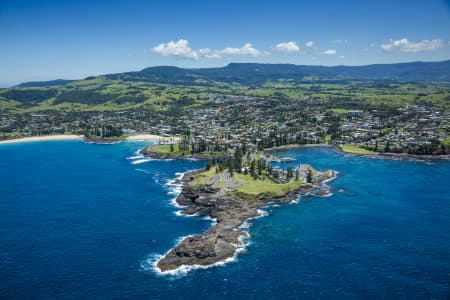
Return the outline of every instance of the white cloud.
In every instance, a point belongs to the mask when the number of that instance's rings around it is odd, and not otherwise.
[[[209,48],[202,48],[198,50],[198,53],[201,55],[206,55],[211,53],[213,51]]]
[[[226,55],[235,55],[250,56],[255,57],[263,55],[269,55],[270,53],[266,51],[262,51],[255,48],[253,46],[251,43],[246,43],[243,47],[239,48],[228,47],[221,50],[216,50],[208,48],[202,48],[195,50],[189,47],[188,41],[184,39],[181,39],[176,42],[175,41],[171,41],[167,43],[162,43],[152,48],[151,51],[162,56],[172,56],[189,59],[198,60],[202,58],[213,59],[217,59],[221,58]]]
[[[402,52],[411,53],[415,53],[425,51],[431,51],[439,49],[443,47],[443,41],[440,39],[427,40],[423,40],[418,42],[414,42],[410,41],[406,38],[402,38],[404,39],[396,40],[390,39],[388,43],[382,44],[381,47],[384,51],[393,51],[398,50]]]
[[[221,57],[221,55],[217,53],[213,53],[211,54],[207,54],[203,57],[210,59],[220,59]]]
[[[217,53],[214,52],[216,51],[209,49],[211,48],[202,48],[198,50],[198,53],[200,57],[204,57],[210,59],[218,59],[222,57]]]
[[[309,41],[305,43],[306,47],[311,48],[315,45],[315,42],[313,41]]]
[[[250,56],[255,57],[260,56],[268,53],[259,50],[253,47],[254,46],[250,43],[246,43],[243,47],[239,48],[228,47],[221,50],[216,51],[217,54],[222,55],[235,55]]]
[[[163,56],[173,56],[190,59],[197,60],[199,59],[199,53],[189,47],[188,40],[181,39],[176,42],[172,41],[166,43],[162,43],[156,46],[151,49],[153,52]]]
[[[289,42],[281,43],[277,44],[275,47],[278,51],[286,53],[296,53],[300,52],[300,48],[297,44],[296,42],[290,41]]]
[[[326,50],[322,52],[322,54],[327,55],[336,55],[337,51],[333,49],[328,49],[330,50]]]

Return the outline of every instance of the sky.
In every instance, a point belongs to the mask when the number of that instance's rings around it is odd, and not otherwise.
[[[384,0],[350,1],[315,0],[311,1],[220,0],[196,1],[151,1],[79,0],[75,1],[53,0],[0,0],[0,86],[11,86],[20,82],[59,79],[78,79],[96,75],[139,70],[150,66],[165,65],[194,68],[224,66],[231,62],[286,63],[306,65],[359,65],[416,61],[440,61],[450,59],[450,0],[388,1]]]

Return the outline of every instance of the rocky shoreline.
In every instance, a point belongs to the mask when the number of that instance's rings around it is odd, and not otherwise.
[[[329,188],[323,183],[335,178],[335,172],[331,171],[322,172],[314,184],[306,184],[281,196],[260,195],[251,200],[247,199],[239,199],[235,194],[206,186],[194,188],[188,184],[195,179],[196,171],[185,174],[179,183],[183,184],[182,190],[176,199],[177,203],[185,208],[180,212],[185,215],[206,216],[216,220],[216,224],[203,233],[184,238],[180,243],[170,250],[156,263],[156,267],[163,273],[175,270],[184,266],[209,266],[233,257],[242,245],[242,239],[250,235],[240,227],[246,220],[260,216],[259,209],[266,206],[269,202],[284,203],[289,203],[296,200],[301,195],[312,193],[319,195],[329,194]]]
[[[163,154],[149,150],[148,148],[144,148],[138,153],[145,156],[146,157],[157,159],[206,159],[210,158],[210,156],[201,154],[196,154],[198,153],[192,154],[179,155],[175,154]]]

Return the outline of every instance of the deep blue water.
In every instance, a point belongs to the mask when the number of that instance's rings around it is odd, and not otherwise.
[[[334,195],[327,198],[306,196],[297,204],[268,208],[269,216],[250,222],[251,243],[236,261],[224,266],[192,271],[181,277],[158,276],[151,269],[151,259],[172,247],[178,237],[205,230],[211,224],[206,220],[176,216],[167,182],[176,177],[176,173],[202,167],[205,163],[197,161],[150,161],[137,164],[139,158],[127,159],[146,144],[140,142],[105,145],[84,144],[78,141],[0,144],[0,298],[25,299],[203,299],[390,298],[450,298],[450,162],[443,161],[430,163],[373,159],[343,155],[328,148],[314,148],[290,150],[280,155],[297,157],[296,163],[307,162],[319,169],[331,168],[339,172],[339,177],[330,183]]]

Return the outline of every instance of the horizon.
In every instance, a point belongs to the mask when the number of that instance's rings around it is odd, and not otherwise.
[[[0,49],[0,65],[4,71],[0,76],[0,87],[13,86],[24,82],[53,80],[57,78],[81,78],[143,69],[147,67],[166,65],[188,68],[206,68],[226,66],[230,63],[257,63],[338,66],[356,66],[376,64],[388,64],[421,61],[444,61],[450,59],[450,1],[411,1],[407,3],[392,3],[388,1],[378,1],[374,3],[360,3],[356,1],[346,1],[341,3],[325,0],[312,3],[301,3],[260,1],[256,3],[233,1],[213,3],[202,1],[187,3],[179,1],[169,4],[159,1],[149,2],[137,0],[128,2],[96,0],[71,3],[52,0],[33,1],[22,0],[18,1],[1,1],[0,6],[0,32],[6,46]]]

